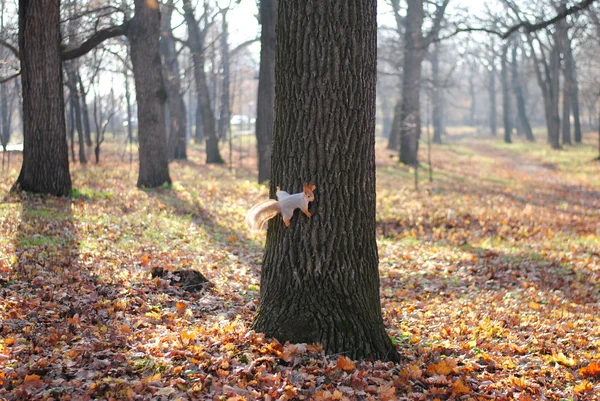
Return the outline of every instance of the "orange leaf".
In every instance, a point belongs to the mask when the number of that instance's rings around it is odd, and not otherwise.
[[[15,343],[15,339],[11,337],[9,337],[4,339],[4,343],[8,346],[11,346]]]
[[[338,361],[336,367],[343,370],[347,372],[351,372],[355,370],[357,368],[356,367],[352,360],[349,359],[342,355],[338,359]]]
[[[464,383],[462,379],[459,379],[452,384],[454,394],[469,394],[471,393],[471,389],[467,386]]]
[[[180,314],[183,314],[185,311],[187,306],[185,302],[177,302],[176,305],[177,312]]]
[[[142,265],[147,266],[150,260],[150,255],[146,254],[144,254],[143,256],[142,254],[141,261]]]
[[[36,374],[32,374],[30,375],[26,375],[24,379],[24,384],[27,386],[39,386],[41,383],[40,376]]]
[[[158,9],[159,7],[158,1],[156,0],[146,0],[145,2],[148,7],[152,9]]]
[[[581,368],[579,373],[583,376],[600,376],[600,363],[593,361],[586,367]]]

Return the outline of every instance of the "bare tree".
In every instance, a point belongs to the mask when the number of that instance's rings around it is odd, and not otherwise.
[[[426,35],[421,34],[424,16],[423,0],[408,0],[406,20],[404,66],[403,70],[401,114],[399,132],[392,132],[392,135],[398,135],[400,139],[400,161],[405,164],[414,165],[418,164],[418,144],[421,132],[420,109],[420,92],[421,70],[423,58],[430,44],[437,39],[449,0],[444,0],[440,3],[435,5],[436,9],[432,18],[432,27]]]
[[[161,19],[161,34],[160,49],[163,60],[163,70],[164,82],[168,98],[167,100],[170,119],[168,141],[168,149],[169,159],[176,160],[187,159],[187,142],[186,138],[187,128],[187,123],[186,110],[181,87],[180,68],[178,60],[178,54],[172,30],[172,15],[174,8],[173,0],[168,0],[163,8]]]
[[[525,100],[519,74],[517,53],[518,47],[518,43],[514,43],[512,47],[512,57],[511,68],[512,88],[515,96],[517,113],[517,132],[523,132],[528,141],[534,141],[535,139],[527,115],[525,105]]]
[[[257,103],[256,130],[258,162],[258,179],[259,183],[266,181],[270,178],[271,157],[271,153],[273,129],[275,85],[275,50],[276,42],[275,25],[277,13],[277,0],[259,0],[259,14],[261,26],[261,49],[259,75]]]
[[[199,114],[198,117],[201,117],[203,132],[206,142],[206,163],[223,164],[224,162],[220,154],[219,145],[215,124],[215,120],[208,87],[206,74],[204,70],[205,66],[205,57],[204,50],[206,33],[212,22],[208,22],[209,16],[208,4],[205,4],[204,14],[197,20],[190,0],[183,0],[184,17],[188,28],[188,39],[186,43],[192,54],[193,63]],[[198,125],[197,123],[196,137],[198,140]]]

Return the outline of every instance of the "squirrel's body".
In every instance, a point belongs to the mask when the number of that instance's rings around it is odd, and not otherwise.
[[[309,202],[314,201],[314,196],[313,192],[316,187],[309,183],[304,185],[304,192],[293,194],[281,190],[278,186],[276,194],[278,201],[271,199],[260,203],[251,208],[246,217],[246,223],[252,230],[262,229],[268,220],[274,217],[278,214],[281,214],[285,225],[290,226],[290,221],[296,209],[300,209],[306,216],[311,217],[308,207]]]

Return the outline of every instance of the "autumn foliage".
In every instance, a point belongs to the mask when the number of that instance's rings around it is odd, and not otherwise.
[[[136,171],[121,161],[117,145],[107,144],[106,159],[100,166],[71,166],[75,191],[70,199],[7,193],[18,172],[18,165],[0,178],[0,358],[0,400],[137,399],[270,400],[600,400],[600,165],[592,163],[593,148],[583,146],[552,154],[542,145],[501,145],[478,139],[434,148],[434,183],[428,183],[422,170],[420,191],[413,190],[413,170],[396,164],[381,148],[378,157],[378,234],[382,305],[386,327],[403,360],[400,364],[352,360],[343,355],[324,355],[320,344],[283,344],[249,329],[257,303],[264,234],[247,233],[242,220],[248,207],[267,196],[267,190],[254,184],[254,171],[236,164],[235,169],[203,165],[200,150],[191,148],[189,162],[171,163],[172,187],[148,191],[135,189]],[[171,279],[151,275],[153,267],[168,271],[194,269],[203,273],[213,285],[189,291]]]

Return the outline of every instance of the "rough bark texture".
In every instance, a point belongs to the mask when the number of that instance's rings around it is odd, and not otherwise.
[[[257,103],[256,132],[258,160],[258,182],[261,183],[270,179],[271,152],[272,146],[275,87],[275,56],[276,36],[275,27],[277,11],[277,0],[261,0],[259,4],[260,19],[261,25],[261,48]]]
[[[535,139],[526,113],[525,100],[522,87],[519,76],[518,68],[517,49],[516,43],[512,48],[512,66],[511,70],[512,74],[512,84],[516,102],[518,128],[525,136],[528,141],[534,141]]]
[[[511,143],[512,141],[511,137],[512,129],[511,111],[510,92],[508,78],[508,71],[509,67],[508,62],[508,51],[509,45],[504,43],[502,50],[501,59],[501,81],[503,101],[503,114],[504,136],[504,142]]]
[[[137,186],[142,187],[156,187],[166,183],[171,183],[168,167],[166,128],[165,125],[165,109],[166,93],[163,81],[159,48],[160,22],[160,13],[158,8],[149,7],[145,0],[135,0],[135,15],[129,24],[128,34],[138,107],[139,170]]]
[[[164,61],[163,68],[164,82],[168,98],[168,106],[170,118],[169,124],[168,147],[168,156],[170,160],[183,160],[187,159],[187,145],[186,141],[187,123],[186,109],[181,89],[180,71],[175,44],[172,33],[171,20],[173,9],[173,0],[169,0],[163,10],[161,24],[162,24],[160,44],[160,50]]]
[[[206,74],[204,70],[205,65],[204,42],[204,33],[199,27],[198,22],[195,18],[190,0],[184,0],[183,4],[184,14],[189,34],[188,44],[192,55],[192,59],[194,67],[194,74],[198,104],[198,108],[199,116],[196,117],[201,119],[203,128],[202,132],[206,141],[206,163],[223,164],[224,162],[220,154],[218,139],[216,129],[215,119],[211,103]],[[198,130],[195,137],[198,138]]]
[[[398,355],[384,329],[379,297],[378,258],[375,237],[375,163],[374,149],[376,69],[376,0],[297,0],[278,3],[275,123],[271,187],[272,195],[277,185],[289,192],[300,192],[303,182],[312,181],[317,187],[311,218],[297,214],[292,219],[290,228],[286,228],[279,216],[270,221],[261,278],[261,297],[253,328],[283,341],[300,342],[321,342],[328,353],[343,353],[353,358],[398,360]]]
[[[60,0],[39,1],[29,0],[19,0],[19,42],[23,103],[23,133],[24,139],[23,162],[15,187],[26,191],[56,195],[68,195],[71,190],[65,123],[63,91],[62,66],[60,54]]]
[[[400,132],[399,136],[400,142],[400,161],[405,164],[414,165],[418,164],[418,145],[421,131],[420,110],[420,87],[422,64],[424,53],[422,33],[421,31],[424,13],[422,0],[408,0],[407,17],[405,37],[405,48],[402,87],[402,99]]]

